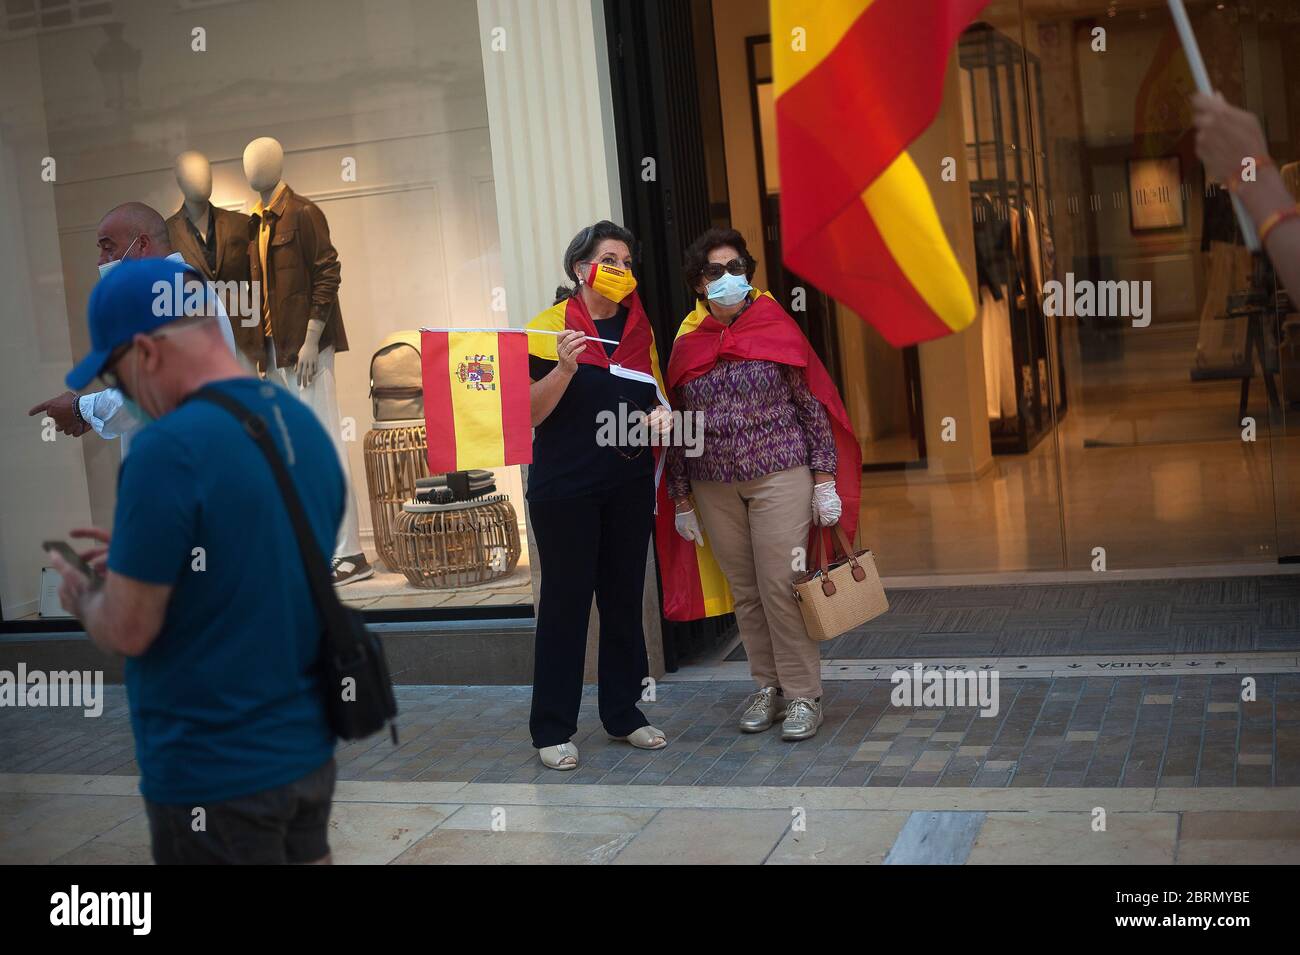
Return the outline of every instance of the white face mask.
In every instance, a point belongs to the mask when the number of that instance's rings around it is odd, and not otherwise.
[[[123,260],[125,259],[140,237],[138,234],[128,246],[121,256],[117,259],[106,262],[97,266],[100,279],[104,278],[114,268]]]

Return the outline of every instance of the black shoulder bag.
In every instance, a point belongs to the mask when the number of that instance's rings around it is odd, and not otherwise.
[[[328,565],[319,548],[297,491],[268,431],[266,420],[223,392],[206,387],[186,398],[204,400],[219,406],[237,418],[265,456],[278,485],[293,526],[309,587],[321,618],[323,630],[320,671],[328,722],[335,734],[345,740],[358,740],[379,731],[387,724],[394,744],[398,741],[395,719],[397,709],[385,655],[379,639],[368,630],[360,613],[341,604],[326,570]]]

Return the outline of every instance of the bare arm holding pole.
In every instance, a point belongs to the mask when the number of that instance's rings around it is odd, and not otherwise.
[[[1262,128],[1254,114],[1231,106],[1218,94],[1211,96],[1196,93],[1193,97],[1194,120],[1197,130],[1196,147],[1210,177],[1227,185],[1261,232],[1266,231],[1265,248],[1283,284],[1294,299],[1300,300],[1300,217],[1292,214],[1297,202],[1285,185],[1276,166],[1270,157]]]

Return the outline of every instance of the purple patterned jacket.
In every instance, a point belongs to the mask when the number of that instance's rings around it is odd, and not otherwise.
[[[809,390],[802,369],[764,360],[730,361],[720,359],[711,370],[677,389],[678,411],[703,413],[702,455],[692,458],[685,456],[685,448],[676,444],[668,448],[668,494],[677,500],[689,494],[691,481],[742,482],[798,466],[834,474],[836,467],[836,450],[827,411]]]

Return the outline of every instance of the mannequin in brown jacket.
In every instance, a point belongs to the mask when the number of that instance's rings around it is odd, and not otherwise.
[[[175,176],[183,196],[183,205],[165,221],[172,249],[177,252],[209,282],[237,284],[217,287],[223,292],[222,300],[244,357],[255,367],[261,360],[260,336],[255,337],[260,317],[260,303],[250,297],[249,283],[251,279],[248,251],[249,215],[219,208],[211,204],[212,174],[209,160],[200,152],[188,151],[178,156],[175,163]]]
[[[249,143],[243,154],[244,171],[250,187],[260,195],[260,201],[253,207],[248,230],[248,257],[252,279],[261,284],[262,322],[258,328],[236,328],[236,333],[249,336],[267,377],[282,384],[315,410],[320,421],[333,440],[349,487],[345,512],[333,560],[334,582],[341,585],[371,576],[373,571],[361,549],[356,505],[346,450],[343,444],[334,373],[334,356],[348,347],[338,302],[341,269],[324,214],[313,202],[294,193],[282,179],[283,149],[277,140],[265,136]]]

